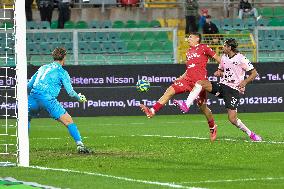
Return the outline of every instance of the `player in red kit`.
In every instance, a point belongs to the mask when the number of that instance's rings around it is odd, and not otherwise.
[[[140,104],[141,110],[145,113],[148,118],[152,118],[174,95],[191,91],[198,80],[207,80],[207,71],[206,67],[209,57],[213,58],[220,63],[220,58],[209,46],[204,44],[200,44],[201,40],[201,34],[197,33],[191,33],[188,39],[190,47],[191,47],[186,54],[187,60],[185,73],[178,78],[165,92],[161,98],[154,104],[152,108],[149,108],[142,104]],[[216,138],[217,130],[217,126],[214,121],[213,115],[210,109],[207,107],[206,102],[207,98],[206,91],[202,91],[199,96],[199,99],[197,100],[197,104],[202,112],[206,116],[210,130],[210,138],[213,142]],[[178,101],[174,100],[174,104],[179,103]]]

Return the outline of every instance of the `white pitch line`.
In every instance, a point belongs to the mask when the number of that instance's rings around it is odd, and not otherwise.
[[[62,172],[75,173],[89,175],[98,176],[103,177],[110,178],[132,182],[148,184],[155,185],[164,186],[172,188],[176,188],[193,189],[205,189],[207,188],[191,187],[185,186],[177,184],[171,183],[162,182],[154,181],[149,181],[137,179],[135,179],[124,177],[110,175],[98,173],[96,172],[91,172],[72,170],[68,169],[52,168],[37,166],[30,166],[30,168],[38,169],[43,170],[61,171]]]
[[[209,140],[209,138],[200,137],[188,136],[172,136],[156,135],[128,135],[131,137],[152,137],[167,138],[171,138],[186,139],[190,139],[205,140]],[[278,144],[284,144],[284,141],[258,141],[253,143],[261,143]],[[222,139],[216,139],[219,141],[229,141],[236,142],[241,140],[239,140],[228,138],[224,138]],[[126,136],[100,136],[103,137],[107,138],[110,137],[108,138],[121,137],[128,137]],[[254,142],[252,141],[244,140],[244,142]]]
[[[266,180],[264,181],[271,180],[283,180],[284,178],[284,177],[275,178],[271,177],[267,177],[265,178],[250,178],[240,179],[236,179],[220,180],[207,180],[203,181],[189,182],[181,182],[181,184],[196,184],[211,183],[217,183],[232,182],[239,182],[254,181],[259,181]]]

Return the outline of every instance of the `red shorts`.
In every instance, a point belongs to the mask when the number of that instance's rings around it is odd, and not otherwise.
[[[191,92],[194,86],[197,81],[190,80],[184,79],[180,79],[178,80],[177,80],[171,85],[174,89],[175,90],[175,94],[179,94],[189,92]],[[207,99],[207,94],[205,90],[202,90],[200,93],[198,98],[197,99],[197,104],[199,105],[203,105],[201,104],[206,103]]]

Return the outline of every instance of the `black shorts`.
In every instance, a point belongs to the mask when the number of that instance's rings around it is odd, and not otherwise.
[[[236,110],[239,104],[240,95],[239,91],[232,88],[226,85],[214,82],[212,82],[212,90],[210,93],[214,95],[219,98],[221,98],[224,100],[225,104],[225,106],[227,109]]]

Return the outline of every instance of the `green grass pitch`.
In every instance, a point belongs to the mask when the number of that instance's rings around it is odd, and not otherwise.
[[[249,189],[253,188],[264,189],[271,189],[284,188],[284,113],[254,113],[246,114],[242,113],[238,116],[249,128],[263,137],[264,142],[250,142],[248,136],[230,124],[226,114],[216,114],[215,119],[218,126],[218,140],[213,143],[209,141],[208,127],[203,115],[158,115],[151,119],[141,116],[73,118],[83,136],[85,145],[93,149],[95,153],[91,155],[77,155],[74,141],[69,137],[67,129],[52,119],[33,119],[30,134],[30,166],[40,166],[31,168],[9,167],[0,167],[0,177],[12,177],[20,180],[38,183],[55,187],[76,189],[83,188],[114,189],[133,189],[188,188],[231,189]],[[40,167],[49,168],[43,171]]]

